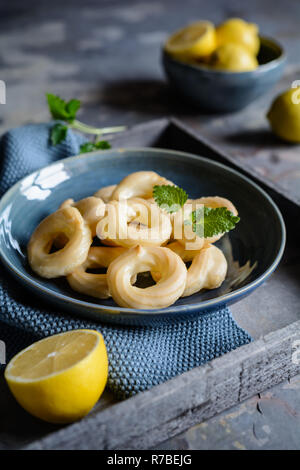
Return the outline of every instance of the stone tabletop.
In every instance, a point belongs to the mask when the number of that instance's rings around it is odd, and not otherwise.
[[[71,2],[28,0],[9,0],[0,2],[0,79],[6,82],[6,104],[0,104],[0,135],[9,128],[30,122],[41,122],[49,119],[44,92],[52,92],[68,99],[75,97],[82,101],[81,120],[96,126],[119,125],[131,125],[159,117],[175,116],[216,143],[230,151],[237,159],[242,159],[267,178],[271,178],[300,199],[300,146],[284,144],[271,134],[265,115],[275,95],[291,85],[294,80],[300,79],[299,30],[300,3],[292,0],[254,0],[248,3],[237,0],[215,0],[211,2],[168,0],[101,0],[75,0]],[[160,62],[160,48],[167,35],[184,24],[197,19],[207,19],[218,22],[229,16],[237,16],[258,24],[263,35],[275,37],[285,47],[288,60],[282,80],[263,97],[240,112],[224,115],[204,114],[186,104],[167,87]],[[300,448],[299,409],[300,405],[299,376],[290,382],[280,385],[212,419],[161,445],[161,448],[215,449],[220,448]],[[299,296],[298,284],[293,295]],[[271,304],[277,303],[270,298]]]

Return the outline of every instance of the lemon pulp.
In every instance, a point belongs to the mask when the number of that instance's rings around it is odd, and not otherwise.
[[[199,21],[189,25],[170,36],[165,45],[165,51],[174,57],[185,60],[201,58],[208,56],[212,53],[216,46],[215,27],[210,21]]]

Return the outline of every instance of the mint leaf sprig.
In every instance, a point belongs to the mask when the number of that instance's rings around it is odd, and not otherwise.
[[[228,232],[235,228],[236,224],[240,221],[239,217],[235,215],[225,207],[212,208],[208,207],[203,208],[194,210],[190,215],[189,220],[183,222],[187,225],[192,225],[192,229],[195,234],[200,237],[209,238],[222,233]]]
[[[51,129],[50,136],[51,144],[54,146],[66,139],[68,128],[68,126],[60,123],[56,123]]]
[[[240,221],[239,217],[235,215],[225,207],[212,208],[208,207],[193,210],[189,216],[189,219],[184,221],[184,225],[192,225],[193,232],[200,237],[209,238],[219,234],[227,232],[235,228],[236,224]],[[160,186],[156,185],[153,189],[153,197],[158,206],[170,213],[178,211],[186,202],[188,198],[188,194],[181,188],[177,186],[163,185]]]
[[[153,197],[158,205],[169,213],[173,213],[180,209],[184,205],[188,198],[187,193],[181,188],[176,186],[166,185],[155,185],[153,188]]]
[[[111,147],[110,143],[106,141],[102,140],[102,141],[93,142],[89,142],[89,141],[82,144],[81,143],[80,149],[80,153],[86,153],[91,152],[97,150],[103,150],[110,149]]]
[[[79,109],[81,104],[79,100],[73,99],[67,102],[59,97],[53,94],[47,93],[46,95],[50,112],[53,118],[56,119],[65,121],[69,123],[73,123],[76,116],[76,114]]]
[[[50,93],[46,94],[49,109],[51,116],[56,120],[64,121],[64,123],[56,123],[52,128],[50,134],[50,138],[52,145],[56,145],[65,140],[69,128],[88,134],[96,135],[96,138],[103,135],[123,131],[125,126],[110,127],[102,128],[97,128],[87,125],[76,119],[77,113],[81,105],[80,101],[76,99],[71,99],[70,101],[66,101],[59,97]],[[90,151],[100,148],[104,148],[102,143],[99,147],[93,148]],[[99,144],[96,140],[95,145]]]

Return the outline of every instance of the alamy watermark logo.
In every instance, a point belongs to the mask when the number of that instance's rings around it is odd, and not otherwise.
[[[0,104],[6,104],[6,85],[4,81],[2,80],[0,80]]]
[[[185,240],[185,249],[190,250],[197,249],[197,238],[204,238],[204,205],[186,203],[183,208],[177,211],[178,207],[174,205],[169,206],[166,204],[159,208],[158,204],[140,200],[122,200],[120,201],[112,201],[107,204],[105,208],[105,216],[101,219],[96,228],[97,237],[101,240],[129,240],[137,242],[150,240],[160,244],[166,241],[172,235],[175,240]],[[192,217],[194,210],[197,214],[197,234],[194,230],[195,224]],[[175,213],[171,221],[168,215],[171,211]],[[167,209],[165,213],[161,208]]]
[[[5,341],[0,340],[0,365],[2,364],[6,364],[6,346],[4,342]]]
[[[291,97],[293,105],[294,104],[300,104],[300,80],[296,80],[292,82],[291,88],[295,89],[296,90],[292,93],[292,97]]]

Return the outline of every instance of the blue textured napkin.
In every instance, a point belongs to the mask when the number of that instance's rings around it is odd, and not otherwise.
[[[103,334],[107,347],[109,359],[109,374],[108,387],[120,399],[148,389],[175,376],[207,362],[219,356],[251,341],[251,337],[235,323],[228,308],[203,314],[196,319],[167,323],[154,327],[136,327],[116,326],[83,320],[77,317],[57,312],[52,308],[42,306],[41,301],[30,294],[14,280],[0,264],[0,339],[6,343],[7,361],[18,351],[40,338],[60,332],[83,327],[97,329]],[[52,124],[34,124],[11,130],[3,136],[0,142],[0,195],[23,176],[58,159],[77,154],[83,138],[69,131],[65,142],[53,148],[49,142],[49,129]]]

